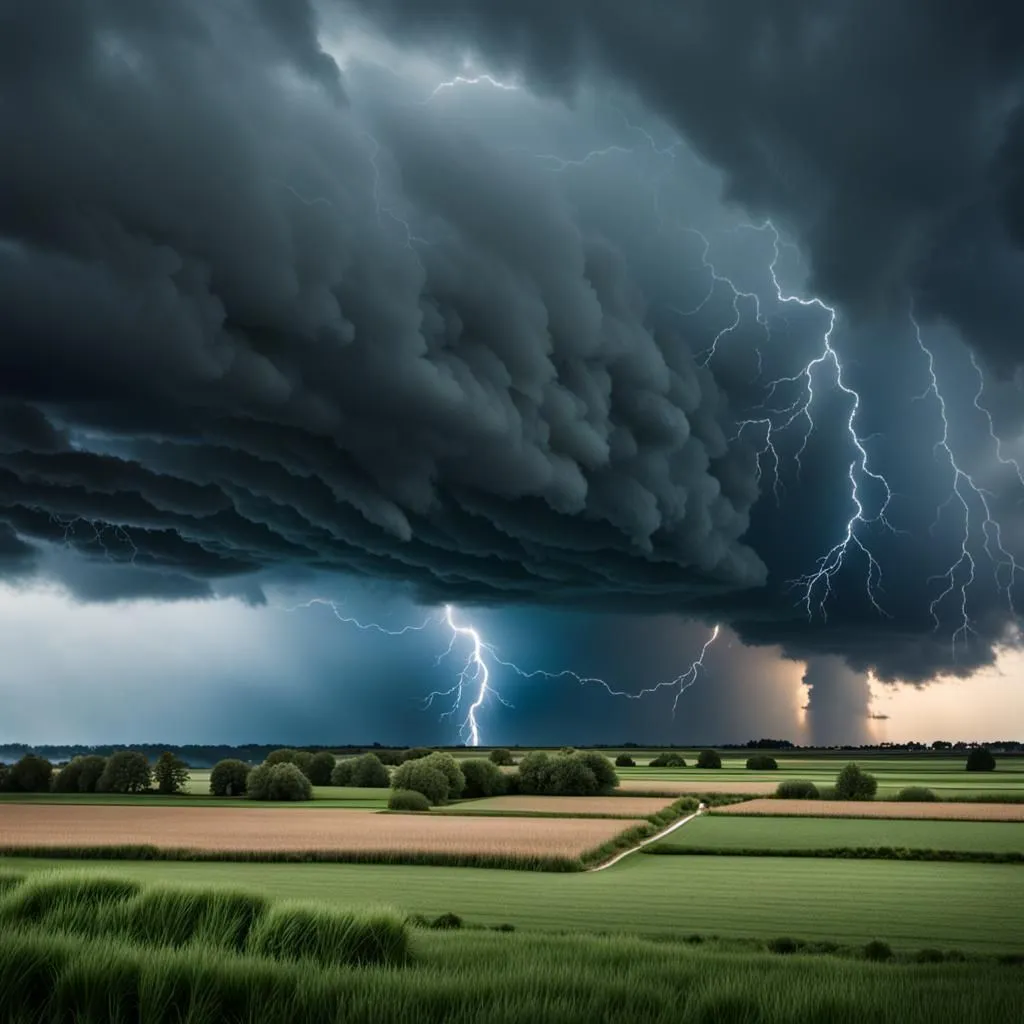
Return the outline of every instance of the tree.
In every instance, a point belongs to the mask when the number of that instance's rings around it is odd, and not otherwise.
[[[430,807],[430,802],[425,795],[417,791],[407,790],[396,790],[391,793],[388,802],[389,810],[420,812],[428,811]]]
[[[314,755],[311,752],[303,750],[298,750],[295,752],[294,763],[299,769],[308,779],[310,775],[311,766]]]
[[[276,764],[263,764],[253,769],[249,774],[247,795],[249,799],[275,801],[303,801],[312,799],[312,786],[309,780],[297,765],[291,762],[283,761]]]
[[[506,776],[494,762],[484,758],[474,757],[461,760],[459,764],[465,779],[465,787],[462,795],[468,798],[490,797],[504,793],[507,787]]]
[[[331,776],[337,760],[334,755],[327,751],[320,751],[312,756],[308,768],[305,772],[314,786],[325,786],[331,784]]]
[[[435,752],[432,748],[418,747],[413,747],[402,751],[399,755],[400,763],[404,763],[414,760],[422,759]]]
[[[758,754],[747,759],[745,767],[749,770],[778,770],[777,760],[769,755],[765,754]]]
[[[53,766],[50,761],[35,754],[26,754],[11,767],[9,772],[8,783],[9,788],[16,792],[46,792],[50,790],[51,780],[53,773]]]
[[[608,758],[596,751],[583,751],[572,754],[594,774],[598,793],[608,793],[618,787],[619,780],[612,763]]]
[[[582,796],[592,795],[598,792],[598,781],[589,765],[577,755],[558,756],[553,759],[548,787],[549,795]]]
[[[268,753],[263,763],[271,766],[282,763],[295,763],[297,751],[292,748],[279,748]]]
[[[720,769],[722,766],[721,756],[715,751],[710,749],[705,749],[700,752],[696,762],[696,767],[703,769]]]
[[[390,776],[388,770],[374,753],[366,753],[353,759],[351,763],[351,780],[348,784],[355,787],[370,788],[387,788],[390,784]]]
[[[849,763],[838,774],[835,786],[835,798],[842,800],[869,800],[873,798],[877,790],[877,780],[854,763]]]
[[[994,757],[987,748],[977,747],[969,751],[966,762],[966,771],[993,771],[996,767],[996,762]]]
[[[524,794],[542,794],[548,792],[550,776],[552,768],[552,759],[545,751],[532,751],[524,756],[520,761],[517,775],[519,791]]]
[[[489,756],[489,760],[496,765],[501,766],[511,766],[515,763],[513,755],[508,749],[502,748],[498,748],[491,751]]]
[[[338,760],[331,774],[331,778],[330,782],[332,786],[344,787],[352,785],[352,780],[355,758],[347,758]]]
[[[169,751],[165,751],[159,758],[153,772],[153,777],[161,794],[168,795],[182,793],[187,785],[190,777],[189,769],[185,762]]]
[[[811,781],[790,779],[782,782],[777,786],[775,796],[780,799],[815,799],[819,798],[819,792],[815,784]]]
[[[683,756],[674,752],[666,752],[658,755],[649,762],[649,767],[660,768],[682,768],[686,767],[686,762]]]
[[[239,759],[223,759],[212,768],[210,779],[210,793],[216,796],[223,797],[244,796],[247,790],[247,782],[251,767]]]
[[[620,753],[615,760],[615,765],[618,767],[623,767],[630,768],[635,767],[636,763],[633,758],[626,754]]]
[[[0,762],[0,792],[8,791],[9,785],[10,770],[5,762]]]
[[[431,764],[428,758],[421,758],[405,762],[396,769],[392,777],[392,787],[396,790],[409,790],[420,793],[433,804],[441,804],[447,801],[449,793],[449,780],[444,771],[435,764]]]
[[[108,758],[103,773],[98,780],[96,788],[97,792],[124,793],[138,793],[150,788],[152,776],[151,768],[144,754],[134,751],[126,750],[116,752]]]
[[[63,793],[80,793],[79,785],[82,769],[82,757],[75,757],[56,774],[52,781],[52,788],[54,792]]]
[[[96,793],[99,781],[105,771],[107,763],[107,758],[100,755],[87,755],[81,758],[81,764],[78,779],[78,788],[81,793]]]

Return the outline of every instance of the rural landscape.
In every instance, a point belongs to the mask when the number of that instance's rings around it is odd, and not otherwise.
[[[627,1019],[663,1022],[989,1022],[1014,1020],[1024,985],[1024,764],[1020,753],[805,750],[375,750],[341,755],[284,748],[254,767],[232,759],[195,771],[169,751],[153,765],[139,752],[80,755],[58,768],[30,753],[4,770],[0,806],[0,1006],[4,1020],[149,1021],[558,1021]]]

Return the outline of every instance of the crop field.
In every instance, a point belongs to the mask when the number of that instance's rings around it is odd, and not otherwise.
[[[711,813],[744,816],[790,816],[952,820],[1010,822],[1024,822],[1024,804],[970,803],[912,803],[892,801],[780,800],[772,799],[755,799],[713,809]]]
[[[608,817],[639,818],[658,813],[670,805],[670,801],[664,798],[635,797],[623,798],[614,796],[606,797],[502,796],[461,802],[436,812],[455,815],[476,813],[499,814],[504,813],[515,814],[592,815]]]
[[[718,772],[679,770],[672,774],[667,771],[651,776],[639,776],[630,771],[619,769],[620,783],[617,792],[624,794],[656,793],[672,796],[717,792],[744,795],[769,795],[774,793],[777,783],[761,781],[753,781],[749,778],[731,779]]]
[[[877,847],[999,853],[1024,852],[1024,822],[931,821],[882,819],[864,820],[825,818],[783,818],[722,816],[703,815],[659,841],[658,846],[731,850],[804,850],[836,848]]]
[[[563,874],[429,866],[360,864],[275,864],[199,862],[117,862],[117,876],[136,880],[242,886],[279,898],[311,900],[325,906],[365,908],[388,903],[405,912],[435,916],[452,911],[471,923],[491,926],[506,922],[526,930],[598,932],[680,938],[693,934],[770,939],[780,936],[855,944],[881,938],[897,948],[941,947],[991,953],[1024,953],[1024,872],[1018,865],[774,858],[651,856],[635,854],[607,871]],[[110,874],[110,863],[11,858],[0,862],[0,868],[24,873],[56,867]],[[529,832],[546,822],[539,819],[511,819],[525,823]]]
[[[926,1024],[949,1019],[968,1024],[1010,1020],[1019,1005],[1019,972],[993,963],[883,964],[820,956],[772,956],[762,951],[720,952],[717,945],[665,945],[619,935],[608,937],[437,931],[413,928],[394,912],[278,902],[264,892],[150,885],[64,872],[62,877],[7,878],[0,898],[0,1016],[7,1021],[73,1020],[78,1024],[127,1024],[132,1021],[202,1024],[258,1020],[271,1024],[359,1020],[368,1024],[423,1021],[450,1024],[639,1020],[658,1024],[757,1021],[761,1024],[852,1024]]]
[[[311,809],[301,814],[288,810],[242,807],[227,815],[215,815],[204,809],[109,806],[76,808],[65,805],[17,805],[4,808],[0,816],[0,847],[74,847],[147,845],[159,848],[205,851],[287,851],[397,852],[573,858],[612,839],[630,826],[644,822],[615,819],[470,817],[418,815],[382,815],[370,812]]]

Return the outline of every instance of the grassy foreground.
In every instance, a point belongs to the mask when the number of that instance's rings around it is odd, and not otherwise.
[[[0,860],[0,868],[24,873],[57,867],[105,873],[136,880],[240,886],[278,898],[310,900],[327,907],[365,907],[388,903],[405,912],[434,917],[452,911],[474,925],[510,923],[520,929],[625,934],[678,938],[694,934],[768,939],[786,935],[801,939],[859,944],[880,938],[903,950],[937,946],[987,953],[1024,953],[1024,868],[1015,865],[722,857],[673,857],[636,855],[603,872],[558,874],[487,869],[373,865],[140,862],[99,863],[17,859]]]
[[[136,886],[119,879],[39,876],[22,884],[11,878],[0,899],[0,1017],[11,1024],[65,1020],[85,1024],[146,1020],[147,1024],[362,1022],[366,1024],[476,1024],[559,1024],[583,1020],[691,1024],[890,1024],[982,1024],[1011,1019],[1019,1006],[1020,968],[983,963],[881,964],[835,958],[733,953],[619,937],[603,938],[411,930],[390,914],[331,913],[320,909],[268,903],[261,895]]]

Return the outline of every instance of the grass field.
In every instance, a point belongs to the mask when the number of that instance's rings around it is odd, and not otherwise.
[[[260,893],[202,891],[159,886],[136,890],[122,882],[65,874],[66,883],[41,877],[8,886],[0,901],[0,1016],[10,1024],[64,1020],[82,1024],[171,1023],[206,1024],[363,1022],[367,1024],[567,1024],[578,1021],[642,1021],[657,1024],[930,1024],[943,1021],[978,1024],[1009,1020],[1019,1006],[1020,970],[990,963],[882,964],[820,956],[773,956],[758,952],[721,952],[714,946],[661,945],[619,935],[607,938],[412,930],[389,912],[362,913],[276,903]]]
[[[712,809],[713,815],[782,817],[826,817],[905,819],[923,819],[1016,822],[1024,822],[1024,803],[954,802],[934,802],[916,803],[896,801],[851,801],[756,798]]]
[[[986,852],[1024,852],[1024,823],[994,822],[888,820],[884,819],[862,820],[826,818],[769,818],[703,815],[668,836],[657,845],[684,848],[782,850],[863,847],[897,847],[911,849]],[[1024,885],[1024,875],[1019,884]]]
[[[987,952],[1024,952],[1024,869],[1014,865],[816,860],[777,858],[636,856],[606,871],[562,875],[487,869],[372,865],[118,862],[117,874],[126,878],[243,886],[276,897],[312,900],[322,905],[365,907],[388,902],[404,911],[434,916],[453,911],[471,922],[490,925],[506,922],[525,929],[682,937],[691,934],[769,938],[785,935],[811,940],[861,943],[880,938],[902,948],[940,946]],[[110,874],[109,864],[7,858],[0,867],[21,872],[64,866]]]

